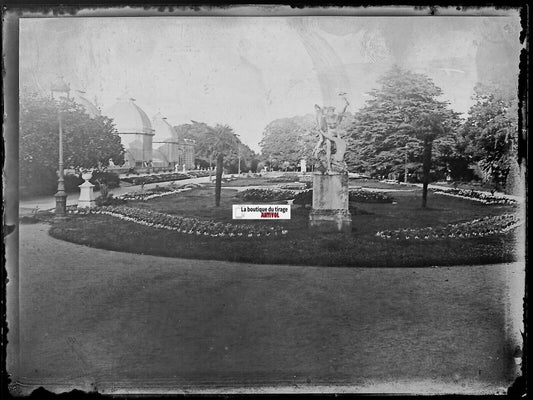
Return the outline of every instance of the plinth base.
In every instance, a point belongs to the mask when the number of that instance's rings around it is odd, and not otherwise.
[[[349,200],[348,177],[347,173],[333,172],[324,174],[318,173],[313,174],[313,201],[312,210],[309,216],[310,222],[310,226],[322,231],[351,233],[351,215],[349,211]]]
[[[317,210],[313,209],[309,216],[310,222],[310,226],[318,230],[325,232],[334,232],[351,233],[351,223],[352,221],[350,212],[347,210]]]
[[[93,190],[94,186],[87,179],[83,184],[79,185],[80,191],[80,196],[78,200],[77,208],[92,208],[96,206],[94,194]]]

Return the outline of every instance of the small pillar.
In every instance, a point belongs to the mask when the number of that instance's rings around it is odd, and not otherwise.
[[[307,172],[306,159],[301,159],[300,163],[301,173],[305,173]]]
[[[313,173],[313,202],[311,212],[309,216],[310,222],[310,226],[319,230],[329,232],[336,232],[351,233],[351,225],[352,219],[349,210],[349,201],[348,174],[343,172],[331,172],[327,173]]]
[[[80,196],[78,201],[77,208],[92,208],[96,206],[94,194],[94,190],[93,189],[95,185],[91,184],[88,180],[92,177],[92,173],[88,173],[86,174],[82,174],[82,178],[86,181],[83,184],[79,185],[80,191]]]

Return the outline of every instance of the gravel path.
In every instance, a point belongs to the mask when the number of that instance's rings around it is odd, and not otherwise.
[[[19,201],[19,215],[28,215],[30,211],[37,207],[41,210],[53,210],[55,207],[55,198],[52,196],[41,196],[33,198]],[[120,187],[111,189],[108,192],[116,196],[123,194],[140,191],[141,185],[130,185],[123,182]],[[209,177],[201,177],[199,178],[194,178],[175,181],[174,182],[177,187],[185,186],[185,185],[193,183],[205,183],[209,182]],[[67,195],[67,205],[76,205],[79,198],[79,193],[72,193]],[[165,182],[147,184],[143,187],[146,190],[153,188],[156,186],[168,186],[173,182],[169,181]],[[99,196],[99,192],[95,192],[95,197]]]
[[[39,386],[55,391],[74,389],[97,390],[103,393],[268,392],[290,391],[452,393],[500,393],[508,387],[515,373],[508,347],[514,347],[518,326],[512,323],[521,307],[511,300],[522,297],[512,282],[521,282],[523,271],[519,264],[415,269],[364,269],[253,265],[213,261],[187,260],[119,253],[85,247],[53,239],[47,233],[49,225],[20,225],[19,315],[20,321],[20,363],[15,378],[19,383],[18,389],[26,393]]]

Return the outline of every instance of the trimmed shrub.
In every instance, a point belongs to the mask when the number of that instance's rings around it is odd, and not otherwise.
[[[113,206],[125,204],[127,202],[125,199],[113,197],[113,193],[105,197],[99,196],[95,199],[95,202],[98,207],[107,206]]]
[[[80,185],[85,182],[84,181],[79,175],[69,174],[64,176],[65,190],[66,192],[71,193],[75,193],[79,191],[79,185]]]
[[[95,190],[98,190],[101,182],[107,184],[108,188],[116,188],[120,186],[120,180],[119,175],[113,172],[107,171],[95,171],[92,175],[90,182],[95,185]]]

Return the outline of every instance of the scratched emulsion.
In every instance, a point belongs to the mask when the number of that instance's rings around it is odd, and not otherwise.
[[[110,252],[59,241],[47,236],[48,225],[20,225],[20,370],[15,379],[28,390],[41,386],[58,391],[76,388],[105,392],[198,391],[205,387],[299,389],[339,386],[332,390],[459,393],[502,393],[517,375],[511,349],[520,343],[524,264],[409,269],[361,269],[254,265],[162,258]],[[410,17],[128,18],[41,18],[20,20],[20,87],[49,96],[49,82],[58,74],[104,110],[127,92],[152,116],[160,110],[175,125],[196,121],[231,124],[244,143],[257,151],[266,125],[277,118],[308,114],[314,104],[339,106],[339,92],[346,92],[353,113],[364,105],[369,91],[380,86],[378,78],[395,64],[431,77],[457,112],[465,114],[473,103],[472,97],[475,82],[495,80],[513,88],[517,81],[520,25],[516,14],[507,17],[415,18]],[[515,194],[523,197],[523,181],[517,181]]]

